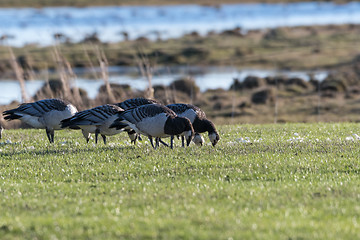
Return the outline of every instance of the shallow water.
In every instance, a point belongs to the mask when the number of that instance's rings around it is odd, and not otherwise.
[[[83,8],[63,7],[38,9],[30,8],[15,8],[0,9],[0,35],[6,34],[15,37],[8,40],[7,43],[14,46],[19,46],[30,43],[37,43],[43,45],[48,45],[54,43],[53,34],[58,33],[63,33],[74,41],[79,41],[89,34],[96,32],[102,41],[111,42],[124,40],[121,32],[126,31],[129,35],[130,39],[134,39],[140,36],[145,36],[154,40],[159,32],[162,39],[176,37],[194,31],[204,34],[211,30],[220,31],[237,27],[241,27],[243,30],[269,28],[280,26],[288,26],[322,24],[360,23],[360,2],[354,2],[338,5],[333,3],[299,2],[301,3],[281,4],[224,4],[217,7],[193,5],[167,6],[155,6],[87,7]]]
[[[229,89],[235,77],[241,81],[245,79],[248,75],[261,77],[281,75],[292,77],[299,77],[308,80],[309,78],[309,72],[301,71],[283,71],[252,69],[241,69],[241,70],[229,67],[210,67],[202,68],[192,67],[191,69],[185,68],[180,68],[172,71],[175,73],[166,73],[166,69],[161,69],[153,76],[152,83],[154,85],[168,85],[175,80],[179,78],[191,75],[195,80],[196,84],[200,87],[200,91],[205,91],[209,89],[214,89],[218,88]],[[131,67],[127,68],[122,67],[120,68],[114,67],[111,68],[109,81],[113,83],[128,84],[135,89],[144,90],[148,85],[147,81],[141,76],[135,73],[136,69]],[[0,80],[0,89],[3,90],[0,96],[0,104],[8,104],[13,100],[21,101],[21,93],[19,83],[13,80]],[[75,82],[77,86],[87,91],[89,97],[93,99],[97,94],[100,87],[104,82],[100,80],[94,80],[82,77],[81,73],[86,72],[81,69],[75,69],[77,73],[78,77]],[[46,82],[43,80],[26,81],[26,88],[28,96],[33,96],[41,87]],[[317,72],[313,72],[315,79],[322,80],[329,74],[325,71],[319,71]]]

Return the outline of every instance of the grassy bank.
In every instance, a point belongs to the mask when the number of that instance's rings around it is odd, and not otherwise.
[[[238,125],[220,126],[221,139],[216,149],[210,146],[168,149],[164,147],[154,151],[146,140],[139,146],[130,146],[124,134],[111,137],[107,146],[86,144],[79,131],[61,131],[56,133],[56,142],[53,146],[47,143],[44,130],[10,130],[5,132],[5,139],[12,141],[0,145],[1,206],[0,239],[36,238],[41,239],[189,239],[359,239],[359,210],[358,203],[360,194],[359,169],[359,142],[354,134],[359,133],[357,124],[337,124]]]
[[[240,29],[233,29],[218,34],[210,33],[206,36],[200,36],[196,33],[176,39],[160,40],[154,42],[143,38],[137,40],[114,43],[85,42],[81,43],[61,43],[60,51],[73,67],[81,67],[98,66],[97,47],[103,50],[110,66],[137,66],[136,57],[139,53],[139,49],[155,65],[160,66],[183,65],[236,66],[244,68],[249,67],[287,69],[307,69],[334,68],[351,63],[359,55],[355,49],[360,49],[360,25],[343,25],[337,26],[331,25],[329,26],[317,26],[286,28],[280,28],[264,31],[252,31],[245,34],[240,33]],[[45,68],[56,69],[56,63],[53,56],[54,47],[41,47],[34,45],[29,45],[22,48],[15,48],[14,51],[23,67],[37,71]],[[0,47],[0,53],[1,75],[13,74],[9,60],[9,50],[5,47]]]
[[[37,8],[53,6],[73,6],[77,7],[94,6],[120,5],[163,5],[186,4],[192,4],[211,5],[218,6],[220,1],[212,0],[198,0],[194,1],[186,0],[120,0],[122,1],[114,0],[49,0],[45,1],[39,0],[2,0],[0,3],[0,7],[35,7]],[[283,2],[287,3],[296,2],[300,2],[300,0],[260,0],[255,1],[245,0],[225,0],[220,2],[223,4],[228,3],[252,3],[256,2],[267,3],[279,3]],[[350,2],[350,0],[337,0],[338,3]],[[326,0],[322,1],[327,2]],[[305,0],[301,0],[303,2]]]

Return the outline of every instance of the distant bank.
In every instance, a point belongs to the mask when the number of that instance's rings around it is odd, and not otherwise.
[[[56,6],[71,6],[75,7],[98,6],[106,6],[137,5],[145,5],[149,6],[154,5],[167,5],[188,4],[211,5],[219,5],[219,0],[154,0],[114,0],[89,0],[85,1],[81,0],[49,0],[45,1],[41,0],[2,0],[0,3],[0,8],[11,7],[31,7],[38,8]],[[220,4],[235,3],[284,3],[307,2],[314,2],[316,1],[284,0],[222,0]],[[315,2],[326,2],[347,3],[352,1],[350,0],[341,0],[333,1],[323,0],[319,0]]]
[[[245,4],[221,4],[216,7],[202,6],[194,4],[171,6],[104,6],[79,8],[75,7],[50,7],[41,9],[29,8],[16,8],[0,9],[0,36],[6,35],[12,38],[7,44],[18,47],[30,44],[36,44],[43,46],[54,44],[54,35],[62,35],[69,42],[79,42],[86,37],[95,36],[102,42],[112,43],[127,40],[133,40],[145,37],[150,40],[178,38],[186,34],[196,33],[204,36],[211,32],[217,33],[230,29],[239,28],[241,34],[254,30],[281,27],[322,25],[335,24],[360,24],[360,2],[354,2],[340,5],[333,3],[305,2],[286,4],[261,4],[257,3]]]

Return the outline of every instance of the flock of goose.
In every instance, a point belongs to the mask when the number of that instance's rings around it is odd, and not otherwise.
[[[219,135],[213,123],[207,119],[205,113],[199,108],[193,105],[178,103],[165,106],[155,100],[143,98],[132,98],[116,104],[106,104],[82,111],[78,112],[76,107],[72,104],[66,101],[59,99],[46,99],[30,103],[26,103],[22,104],[17,108],[9,110],[3,112],[4,119],[8,121],[18,119],[27,124],[35,128],[45,129],[50,143],[54,143],[54,130],[58,130],[66,128],[75,129],[81,129],[83,135],[88,143],[92,133],[95,134],[95,141],[97,144],[99,133],[103,139],[105,145],[106,143],[106,136],[114,135],[123,132],[127,132],[131,142],[135,144],[137,139],[141,140],[141,135],[147,136],[152,146],[156,149],[161,143],[168,146],[161,138],[170,137],[171,139],[170,147],[173,148],[174,136],[181,137],[183,148],[185,140],[188,147],[192,140],[196,145],[203,145],[204,140],[200,133],[207,132],[211,143],[214,147],[219,140]],[[0,126],[0,137],[2,128]],[[155,139],[155,146],[152,140]]]

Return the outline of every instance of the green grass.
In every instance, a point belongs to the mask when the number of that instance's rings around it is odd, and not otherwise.
[[[145,138],[140,146],[131,146],[125,134],[110,137],[108,146],[87,144],[79,131],[58,131],[55,135],[56,144],[49,145],[44,130],[7,130],[0,146],[0,239],[360,239],[360,204],[360,143],[353,134],[359,133],[358,125],[354,123],[332,124],[236,125],[219,127],[221,139],[216,149],[208,145],[201,148],[192,145],[188,148],[177,147],[173,150],[163,147],[154,151]]]

